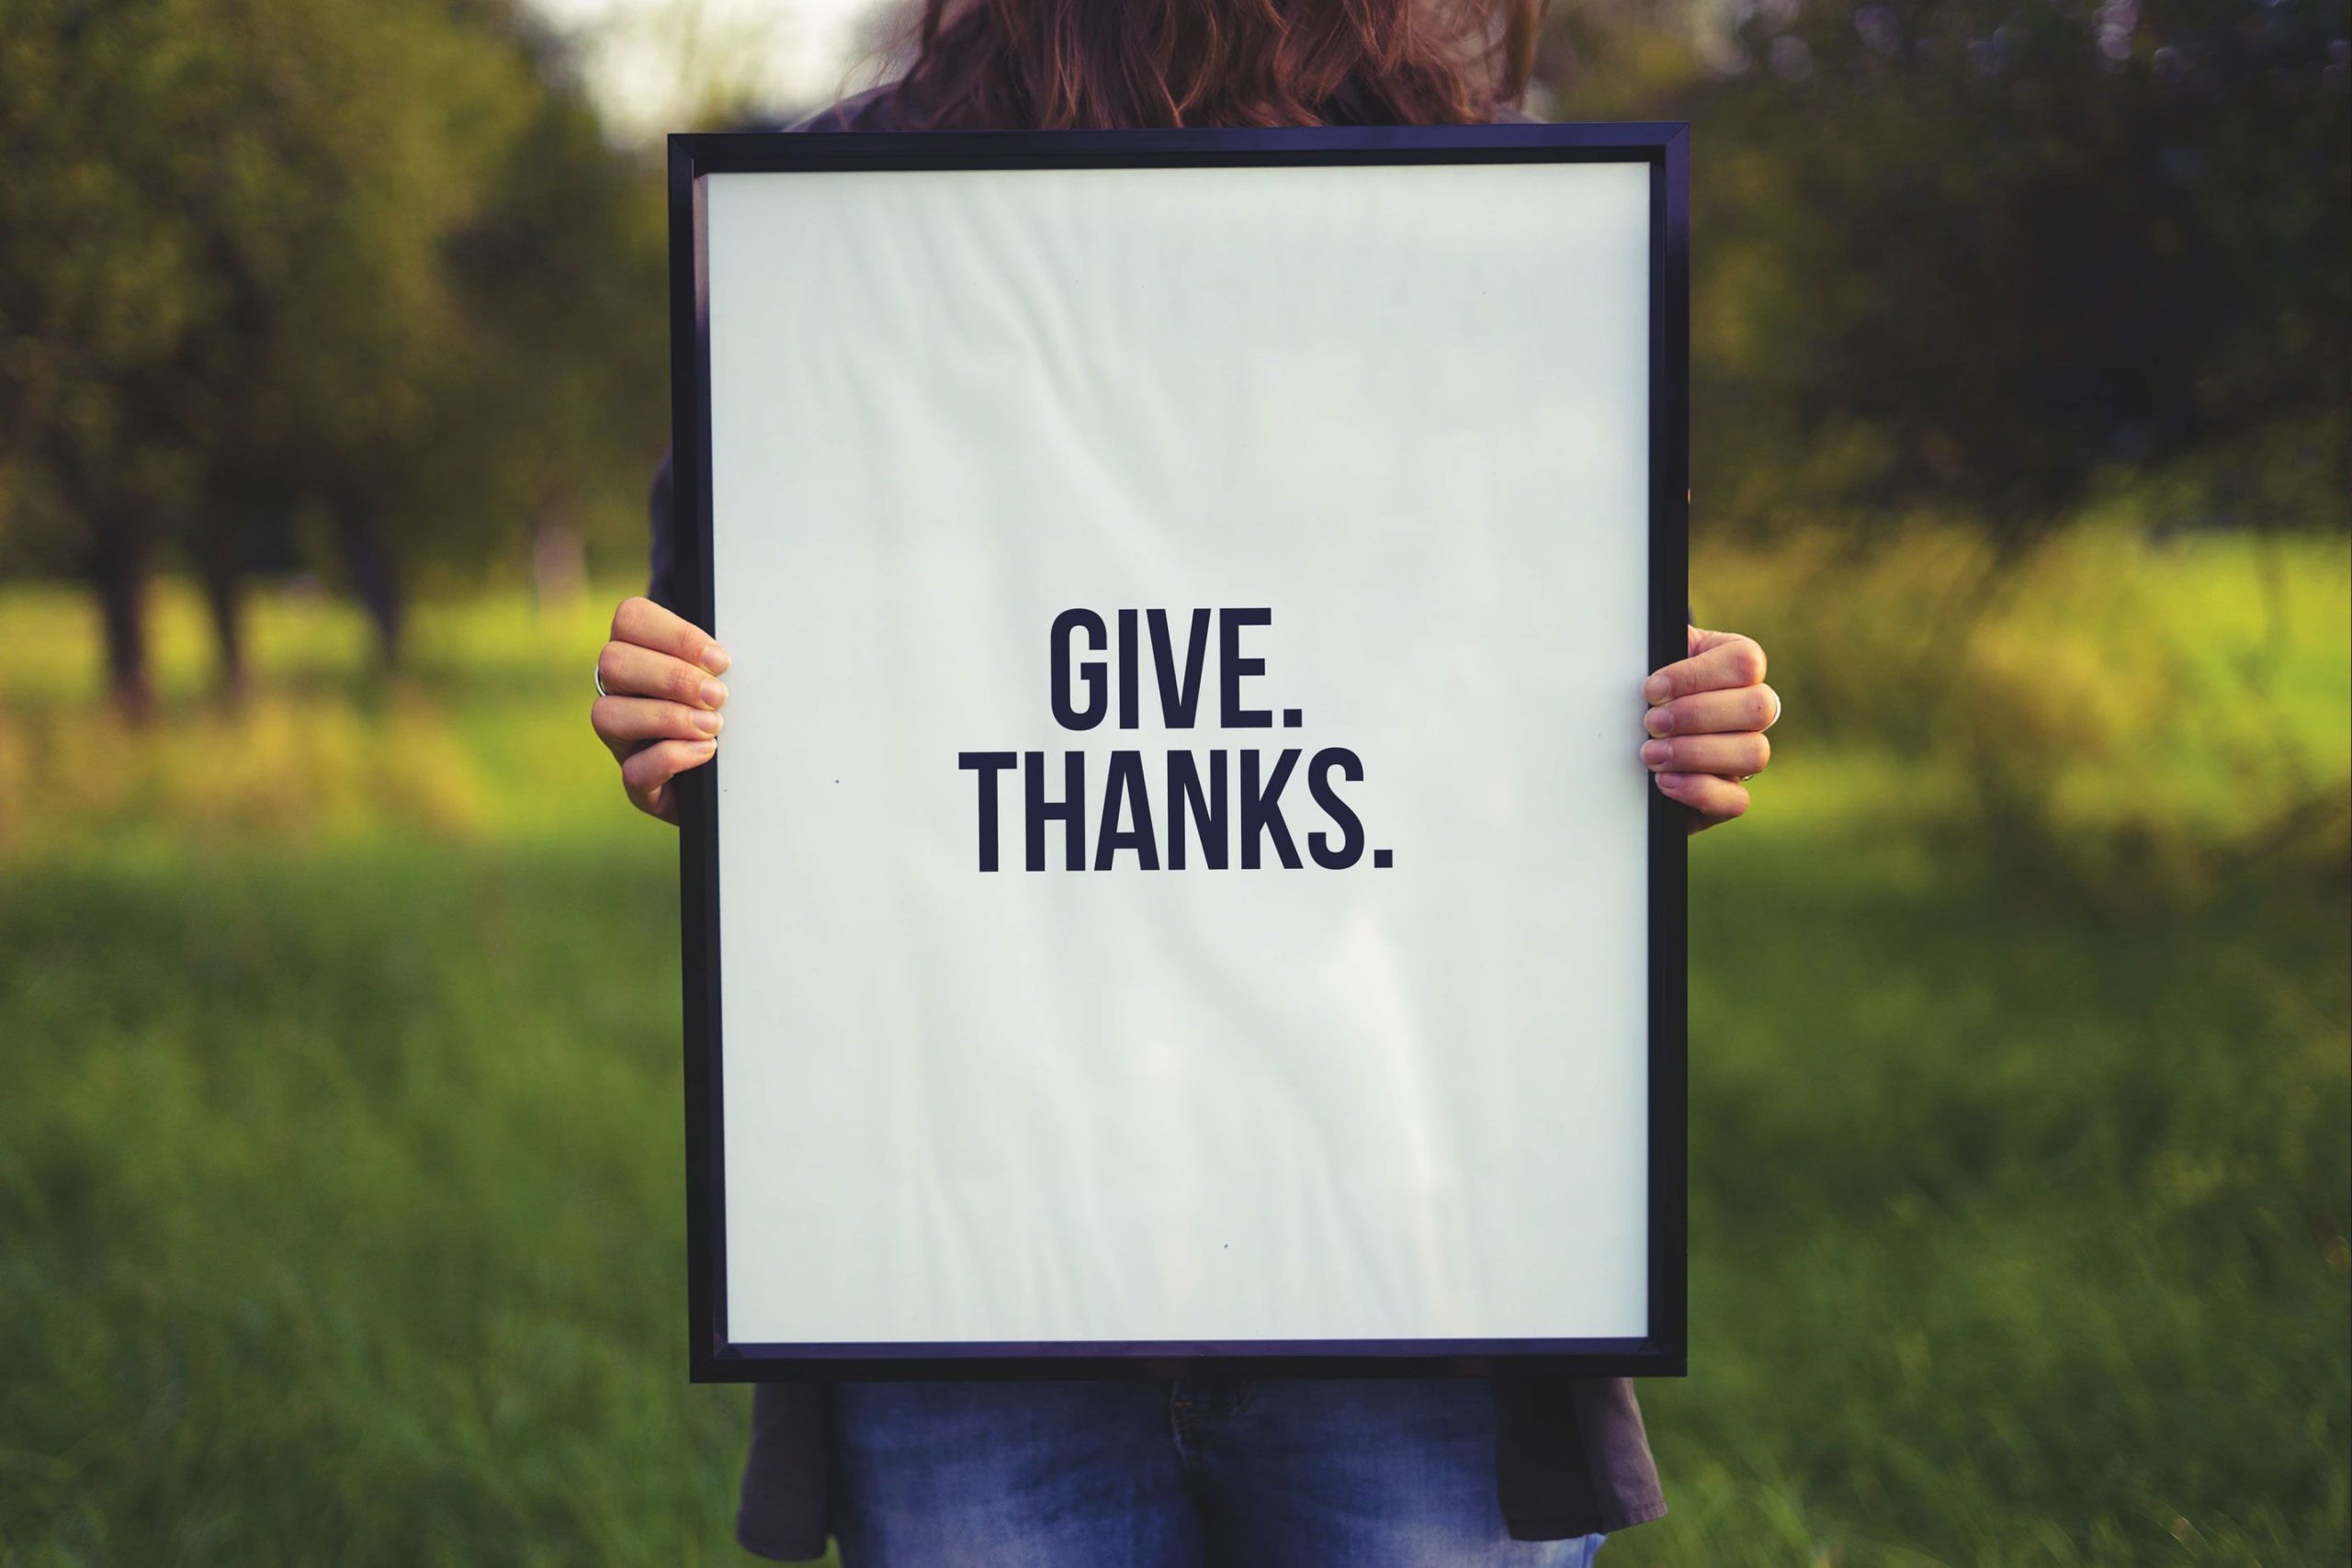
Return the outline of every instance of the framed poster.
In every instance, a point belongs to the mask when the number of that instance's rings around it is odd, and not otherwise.
[[[729,648],[730,700],[718,761],[681,780],[692,1368],[696,1378],[1466,1371],[1679,1374],[1684,1363],[1684,829],[1639,762],[1642,678],[1685,651],[1687,305],[1684,134],[1680,126],[1528,126],[1256,131],[683,136],[671,141],[675,469],[684,612]]]

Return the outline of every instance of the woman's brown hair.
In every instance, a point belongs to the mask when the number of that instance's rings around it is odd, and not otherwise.
[[[1532,65],[1540,0],[922,0],[910,31],[912,62],[897,96],[905,120],[926,129],[1106,129],[1312,125],[1339,122],[1421,124],[1478,122],[1519,98]]]

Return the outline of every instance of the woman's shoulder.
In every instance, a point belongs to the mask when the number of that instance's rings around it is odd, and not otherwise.
[[[789,131],[830,132],[905,129],[898,112],[899,82],[887,83],[842,100],[785,127]]]

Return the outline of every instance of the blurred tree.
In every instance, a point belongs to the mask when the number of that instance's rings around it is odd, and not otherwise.
[[[1581,116],[1650,113],[1695,122],[1697,465],[1699,488],[1734,519],[1756,520],[1792,503],[1942,504],[1984,515],[2013,538],[2048,523],[2100,475],[2193,453],[2238,453],[2238,487],[2278,482],[2279,463],[2300,464],[2301,493],[2341,495],[2352,375],[2352,57],[2346,0],[1748,0],[1695,9],[1606,0],[1560,12],[1544,59],[1558,107]]]
[[[206,482],[187,514],[192,556],[213,605],[229,680],[241,682],[236,628],[244,570],[305,500],[321,500],[332,514],[345,573],[376,623],[387,659],[398,653],[401,596],[393,558],[383,536],[386,500],[415,460],[437,389],[465,349],[459,309],[442,256],[450,235],[479,212],[484,186],[530,106],[537,80],[474,12],[401,3],[321,7],[289,0],[202,0],[207,72],[189,95],[205,133],[207,170],[179,185],[179,208],[199,229],[226,303],[196,334],[209,418],[201,433]]]
[[[150,705],[141,599],[162,514],[191,481],[194,463],[184,403],[183,351],[196,321],[212,309],[194,235],[150,206],[139,165],[119,155],[131,141],[161,35],[161,10],[102,17],[65,0],[10,0],[0,39],[0,517],[17,556],[86,568],[99,594],[115,694],[126,710],[141,716]]]
[[[219,637],[224,687],[243,685],[243,584],[255,564],[286,564],[301,542],[298,515],[322,512],[341,573],[371,614],[387,660],[398,655],[404,581],[425,563],[450,556],[481,563],[501,541],[522,469],[543,496],[560,465],[610,461],[622,425],[644,424],[639,449],[654,440],[662,385],[581,368],[598,350],[588,326],[645,319],[628,343],[660,332],[659,284],[636,212],[660,213],[654,186],[603,141],[555,52],[502,0],[7,0],[0,45],[0,525],[13,556],[80,565],[100,590],[117,697],[134,714],[148,705],[140,594],[160,551],[175,550],[204,584]],[[642,346],[617,361],[642,369]]]
[[[422,468],[404,501],[414,520],[396,536],[404,542],[433,546],[425,517],[484,519],[492,533],[485,542],[510,558],[528,551],[535,585],[545,596],[577,587],[582,570],[584,533],[597,523],[635,558],[643,552],[642,491],[659,448],[667,395],[666,221],[657,169],[616,153],[582,96],[566,92],[543,95],[503,164],[479,218],[456,236],[449,254],[469,335],[461,382],[436,404],[431,448],[441,459]],[[418,569],[462,556],[445,547],[427,550]]]

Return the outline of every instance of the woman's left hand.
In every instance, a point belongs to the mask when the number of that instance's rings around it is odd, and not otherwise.
[[[1649,706],[1644,721],[1648,736],[1640,751],[1661,793],[1692,809],[1691,832],[1742,816],[1751,802],[1746,781],[1767,767],[1771,750],[1765,733],[1781,716],[1781,698],[1764,681],[1767,661],[1762,649],[1751,638],[1734,633],[1703,630],[1694,626],[1688,628],[1688,658],[1656,671],[1643,685]]]

